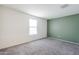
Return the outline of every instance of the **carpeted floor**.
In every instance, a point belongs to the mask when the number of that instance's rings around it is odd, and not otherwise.
[[[0,50],[0,55],[79,55],[79,46],[74,44],[69,43],[58,40],[49,38],[45,39],[35,41],[28,43],[23,44],[9,48],[4,49]]]

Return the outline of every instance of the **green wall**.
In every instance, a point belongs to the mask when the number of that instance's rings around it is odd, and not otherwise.
[[[59,38],[65,40],[71,41],[79,43],[79,15],[71,15],[73,16],[68,16],[60,18],[48,20],[48,36],[51,37]]]

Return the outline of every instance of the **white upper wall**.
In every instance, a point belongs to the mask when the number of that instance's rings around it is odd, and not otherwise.
[[[47,37],[47,21],[44,19],[32,16],[29,15],[15,10],[11,9],[6,7],[0,6],[0,49],[12,46],[19,44],[28,42],[34,40],[36,40],[42,38]],[[38,22],[38,26],[37,31],[38,29],[38,33],[39,34],[35,35],[30,36],[29,33],[29,19],[32,19],[30,18],[35,18]]]
[[[63,8],[62,7],[66,4],[10,4],[8,5],[9,4],[5,5],[5,6],[18,10],[32,15],[44,18],[48,19],[61,17],[75,14],[79,14],[79,4],[69,4],[65,6],[67,7]]]

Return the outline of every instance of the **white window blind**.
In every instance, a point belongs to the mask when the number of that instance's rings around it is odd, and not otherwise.
[[[30,19],[29,22],[29,35],[33,35],[37,34],[37,20],[33,19]]]

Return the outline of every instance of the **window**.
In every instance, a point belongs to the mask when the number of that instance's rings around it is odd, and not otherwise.
[[[33,19],[30,19],[29,22],[29,35],[33,35],[37,34],[37,20]]]

